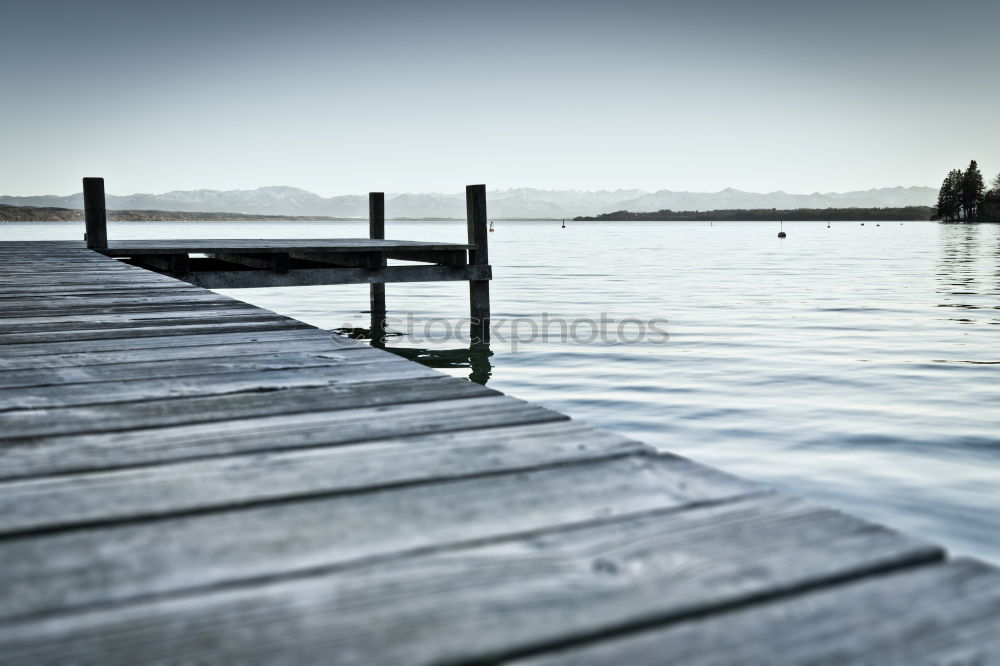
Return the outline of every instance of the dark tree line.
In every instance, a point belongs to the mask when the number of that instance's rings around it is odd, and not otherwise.
[[[582,216],[574,218],[575,221],[829,221],[910,221],[931,219],[934,210],[930,207],[922,206],[911,206],[894,208],[836,208],[814,209],[803,208],[795,209],[736,209],[701,211],[675,211],[667,209],[653,212],[639,212],[621,211],[593,216]]]
[[[975,160],[972,160],[966,170],[952,169],[945,178],[939,192],[937,206],[937,218],[947,221],[980,221],[1000,219],[1000,173],[991,184],[991,189],[987,190],[983,177]]]

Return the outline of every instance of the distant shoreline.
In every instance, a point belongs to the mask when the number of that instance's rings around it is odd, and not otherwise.
[[[925,206],[909,206],[892,208],[761,209],[737,209],[702,211],[681,211],[663,210],[652,212],[642,212],[620,211],[594,216],[577,216],[573,221],[901,221],[932,220],[936,212],[934,208]]]
[[[934,220],[935,208],[922,206],[891,208],[764,209],[736,209],[705,211],[673,211],[639,212],[621,211],[593,216],[578,216],[565,220],[607,222],[630,221],[670,221],[682,222],[721,221],[911,221]],[[108,220],[114,222],[297,222],[315,221],[324,222],[365,222],[366,218],[318,216],[298,216],[266,215],[220,212],[194,212],[151,210],[108,210]],[[0,222],[43,222],[66,221],[83,222],[85,212],[79,209],[50,207],[14,206],[0,205]],[[426,217],[388,218],[394,221],[465,221],[460,218]],[[496,222],[522,221],[559,222],[561,218],[498,218],[493,218]]]

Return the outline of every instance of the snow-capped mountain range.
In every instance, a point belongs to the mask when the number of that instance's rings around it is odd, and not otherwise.
[[[754,193],[729,188],[711,193],[662,190],[651,193],[638,189],[606,191],[550,190],[526,188],[488,191],[488,210],[491,218],[567,218],[579,215],[593,215],[624,210],[635,212],[669,210],[700,211],[720,209],[890,207],[936,204],[937,189],[927,187],[893,187],[841,193],[789,194],[784,192]],[[273,186],[247,190],[208,190],[176,191],[158,194],[107,195],[107,208],[114,210],[147,210],[238,213],[245,214],[363,218],[368,214],[368,195],[349,195],[325,197],[294,187]],[[464,193],[386,194],[386,218],[465,218]],[[82,193],[65,196],[0,196],[0,205],[72,208],[82,208]]]

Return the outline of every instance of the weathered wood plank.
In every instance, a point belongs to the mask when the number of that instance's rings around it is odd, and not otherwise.
[[[20,318],[24,316],[52,314],[61,311],[69,315],[97,315],[176,311],[180,309],[191,311],[225,309],[247,311],[251,310],[245,304],[205,301],[179,305],[147,303],[136,305],[128,305],[124,304],[108,306],[97,305],[93,306],[80,305],[74,306],[67,306],[61,310],[57,308],[38,308],[26,307],[15,310],[5,309],[0,315],[0,327],[6,318]]]
[[[806,664],[904,666],[983,666],[1000,663],[1000,572],[994,567],[965,558],[945,564],[892,573],[701,619],[678,623],[515,662],[523,666],[553,666],[586,664],[596,666],[683,664],[687,666],[770,666],[774,664]]]
[[[280,390],[288,388],[330,386],[378,381],[393,381],[438,376],[438,371],[394,356],[377,362],[367,360],[362,364],[325,366],[267,370],[260,368],[249,371],[234,369],[227,372],[218,371],[210,376],[185,376],[126,380],[87,387],[75,384],[41,386],[29,391],[18,388],[0,389],[0,411],[62,407],[153,400],[160,399]]]
[[[730,499],[755,491],[756,487],[678,458],[635,456],[548,468],[257,506],[239,509],[0,540],[0,582],[8,594],[0,609],[0,618],[5,619],[98,604],[108,604],[157,595],[307,572],[319,568],[337,567],[477,541],[631,513],[682,507],[698,501]]]
[[[95,273],[82,274],[77,271],[55,274],[35,271],[19,276],[4,276],[5,285],[13,287],[67,287],[93,289],[109,286],[135,285],[190,286],[174,278],[141,269],[129,267],[129,273],[102,271]]]
[[[33,282],[27,285],[15,286],[5,280],[3,291],[0,294],[0,300],[17,299],[25,296],[46,295],[80,295],[103,294],[107,293],[125,295],[153,291],[165,290],[182,293],[186,291],[193,291],[199,289],[192,285],[171,278],[169,282],[153,282],[128,280],[112,285],[103,284],[99,285],[90,282],[62,285],[58,283],[52,284],[48,283],[44,284]]]
[[[151,337],[184,336],[202,334],[240,333],[281,330],[305,330],[309,325],[273,315],[272,317],[259,317],[250,321],[217,317],[212,317],[198,323],[193,323],[180,321],[128,326],[121,325],[102,328],[68,328],[58,331],[41,331],[20,333],[0,334],[0,352],[4,345],[55,343],[69,341],[84,341],[117,339],[128,340]]]
[[[366,407],[375,409],[383,406],[498,395],[496,391],[474,384],[439,375],[415,380],[284,389],[282,401],[269,392],[241,393],[50,409],[15,410],[3,412],[4,429],[0,431],[0,440],[40,444],[39,438],[62,436],[80,436],[86,433],[108,433],[279,415]],[[40,457],[33,461],[30,450],[20,453],[29,469],[40,473],[66,462]],[[24,468],[18,465],[16,472],[0,463],[0,476],[25,474]],[[10,446],[0,450],[0,460],[9,463],[14,452]],[[71,437],[65,441],[66,450],[73,450]],[[136,431],[133,436],[140,441],[146,433]],[[113,464],[115,458],[110,454],[104,464]]]
[[[214,358],[221,356],[234,357],[271,353],[277,347],[285,351],[293,352],[365,350],[369,346],[340,336],[324,335],[315,335],[315,330],[292,328],[276,331],[254,333],[251,339],[240,333],[231,344],[209,344],[189,346],[165,346],[127,350],[108,349],[89,352],[50,353],[50,345],[35,345],[36,355],[0,356],[0,371],[33,369],[42,365],[48,368],[61,368],[187,359]]]
[[[187,376],[212,376],[217,373],[284,370],[299,368],[330,368],[388,362],[397,357],[370,353],[349,348],[345,351],[272,352],[265,354],[237,356],[218,356],[200,359],[172,359],[91,366],[63,367],[44,367],[12,371],[0,370],[0,390],[16,388],[76,385],[103,382],[119,382],[140,379],[159,379]],[[79,391],[99,391],[100,387],[84,388]]]
[[[152,240],[111,240],[101,253],[110,256],[129,256],[133,254],[171,254],[181,251],[191,253],[207,254],[220,252],[269,253],[291,249],[315,251],[394,252],[433,250],[466,250],[476,248],[473,244],[355,238],[345,239],[264,239],[246,240],[242,239]]]
[[[93,340],[74,342],[59,342],[35,344],[12,344],[4,346],[3,351],[7,358],[19,356],[36,356],[46,354],[71,354],[81,352],[115,351],[168,348],[184,346],[223,345],[227,344],[236,346],[246,342],[280,339],[308,339],[328,342],[333,345],[337,336],[315,328],[307,327],[249,333],[193,334],[182,336],[164,336],[143,338],[112,340]]]
[[[412,265],[408,266],[389,266],[382,268],[332,268],[298,269],[282,273],[247,270],[227,271],[194,271],[178,277],[190,283],[209,289],[223,289],[376,283],[448,281],[489,281],[492,275],[490,266],[479,266]]]
[[[393,402],[400,399],[394,396],[381,405],[337,408],[334,404],[325,411],[301,411],[240,419],[180,420],[179,424],[152,429],[109,431],[100,423],[81,426],[82,433],[66,436],[7,438],[0,450],[0,478],[25,478],[34,476],[130,467],[161,462],[348,444],[393,437],[564,420],[564,415],[505,396],[489,396],[425,401]]]
[[[531,533],[533,523],[524,514],[533,510],[518,492],[498,498],[489,489],[489,499],[519,506],[514,524],[497,542],[424,551],[414,542],[410,557],[395,556],[297,578],[149,601],[0,628],[0,647],[21,659],[50,664],[71,655],[123,664],[121,654],[156,661],[199,659],[218,662],[324,664],[335,654],[337,664],[491,663],[505,655],[637,623],[687,617],[769,596],[786,594],[853,576],[940,559],[940,550],[828,509],[778,496],[758,496],[680,511],[681,504],[649,502],[643,511],[613,519],[586,512],[595,522],[576,521],[577,503],[564,514],[564,497],[543,497],[557,513],[561,529]],[[567,489],[571,474],[550,479],[543,470],[532,477],[555,484],[575,498],[592,492],[585,483]],[[995,573],[984,574],[990,594],[980,594],[976,610],[994,608],[1000,595]],[[616,514],[623,498],[601,494],[587,499],[590,507],[614,505]],[[742,641],[774,659],[778,653],[747,631]],[[421,497],[397,506],[421,525]],[[474,533],[489,532],[489,513],[467,524]],[[712,661],[714,636],[700,644],[707,663],[743,663]],[[479,517],[484,497],[473,495],[467,513]],[[369,533],[348,536],[344,547],[353,551]],[[460,491],[463,482],[414,489]],[[86,590],[66,585],[64,594],[86,599]],[[540,482],[524,488],[531,495],[543,489]],[[581,473],[615,465],[580,466]],[[783,633],[786,642],[796,641],[796,633]],[[652,663],[650,654],[645,660],[614,663]],[[943,597],[955,603],[955,589]],[[695,663],[662,659],[655,663]],[[621,491],[635,491],[628,482]]]
[[[215,320],[228,321],[268,321],[282,319],[289,322],[289,318],[278,315],[270,311],[250,307],[246,308],[227,308],[211,310],[192,310],[160,311],[149,313],[137,312],[113,314],[79,315],[50,314],[5,318],[0,335],[4,334],[40,331],[50,332],[94,327],[111,328],[155,325],[176,323],[189,324]]]
[[[73,296],[51,295],[19,299],[15,302],[0,303],[0,317],[19,316],[24,315],[13,313],[50,311],[59,312],[65,310],[107,308],[117,306],[134,307],[144,305],[149,305],[158,307],[169,306],[182,309],[190,305],[196,306],[208,303],[218,307],[254,307],[235,299],[208,291],[203,290],[180,293],[137,295],[132,294],[124,295],[111,294],[99,296]]]
[[[341,446],[224,457],[127,469],[0,482],[0,535],[110,522],[322,494],[342,493],[419,482],[438,481],[501,471],[512,471],[633,454],[652,450],[646,445],[565,420],[544,423],[447,432],[365,441],[361,446]]]

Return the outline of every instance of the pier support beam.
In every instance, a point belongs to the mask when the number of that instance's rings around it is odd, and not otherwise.
[[[85,211],[86,239],[87,247],[91,249],[102,249],[107,248],[107,234],[106,225],[107,221],[104,186],[104,179],[99,177],[84,177],[83,182],[83,195]]]
[[[476,250],[470,250],[469,265],[488,265],[488,228],[485,185],[469,185],[466,189],[468,240],[470,244],[476,244]],[[470,281],[470,338],[473,345],[490,343],[490,309],[489,280]]]
[[[370,329],[373,345],[381,347],[385,344],[386,311],[384,283],[371,283],[370,288]],[[384,239],[384,193],[372,191],[369,195],[369,238],[374,239]],[[383,253],[378,259],[379,267],[386,267],[386,258]]]

